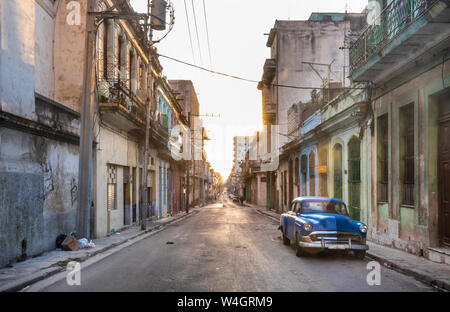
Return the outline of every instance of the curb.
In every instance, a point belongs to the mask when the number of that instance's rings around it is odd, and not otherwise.
[[[406,275],[411,276],[418,280],[435,288],[445,291],[450,291],[450,285],[448,282],[441,280],[437,280],[431,277],[416,271],[408,269],[398,265],[394,262],[370,252],[370,248],[367,252],[367,257],[368,257],[379,262],[383,265],[388,268],[399,272]],[[255,210],[260,214],[264,215],[268,217],[273,220],[279,221],[275,217],[268,213],[257,208]]]
[[[402,267],[397,264],[393,261],[387,259],[383,257],[377,255],[367,250],[367,257],[368,257],[379,262],[384,266],[388,268],[399,272],[406,275],[414,277],[417,280],[421,282],[444,291],[450,291],[450,285],[447,281],[437,280],[429,276],[413,270]]]
[[[274,216],[272,216],[272,215],[257,208],[255,208],[255,211],[257,211],[257,213],[261,214],[267,217],[268,217],[273,220],[279,222],[279,219]]]
[[[16,292],[24,289],[31,285],[48,278],[52,276],[65,270],[65,267],[54,267],[42,271],[36,272],[26,277],[19,279],[1,287],[0,288],[0,292]],[[187,214],[185,214],[179,217],[158,225],[139,232],[133,235],[118,242],[105,246],[98,250],[91,252],[87,253],[87,255],[79,257],[83,262],[87,259],[97,255],[105,252],[113,248],[121,245],[128,242],[129,240],[133,240],[141,236],[149,233],[157,229],[161,226],[165,226],[170,224],[176,221],[180,221],[193,215],[198,213],[198,211],[192,210]]]

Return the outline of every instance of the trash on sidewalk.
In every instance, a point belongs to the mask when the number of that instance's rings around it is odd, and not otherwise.
[[[74,236],[69,236],[65,238],[61,245],[63,250],[68,251],[74,251],[78,250],[81,244]]]
[[[279,237],[276,237],[272,239],[273,241],[280,240],[281,240],[281,236],[277,236]]]
[[[175,242],[169,241],[165,244],[175,244],[173,243]]]
[[[67,235],[63,234],[61,234],[57,236],[56,241],[56,247],[57,249],[61,249],[62,248],[62,244],[65,239],[66,239]]]
[[[79,248],[81,249],[88,248],[95,248],[95,245],[91,239],[90,243],[86,238],[83,238],[78,240],[78,242],[80,242],[80,244],[81,244]]]

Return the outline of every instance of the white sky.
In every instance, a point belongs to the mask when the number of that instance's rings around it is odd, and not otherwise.
[[[269,32],[276,20],[307,20],[312,12],[344,12],[347,5],[347,11],[360,13],[367,4],[369,0],[205,0],[211,52],[212,64],[209,57],[203,6],[203,0],[172,0],[175,8],[175,25],[171,33],[157,45],[158,52],[194,64],[188,29],[184,2],[186,1],[194,51],[195,64],[215,70],[259,81],[262,75],[264,60],[269,57],[269,49],[265,45],[268,38],[264,34]],[[220,114],[220,118],[203,118],[205,127],[211,139],[206,145],[206,151],[212,167],[226,179],[231,171],[233,151],[232,137],[236,135],[251,135],[262,128],[261,92],[256,88],[256,84],[215,75],[160,57],[164,75],[171,79],[181,79],[192,80],[198,94],[201,114]],[[140,12],[146,12],[147,0],[130,0],[133,7]],[[193,15],[192,3],[194,4],[200,45],[199,49]],[[154,31],[156,39],[165,33]],[[201,50],[202,62],[200,62],[200,54]]]

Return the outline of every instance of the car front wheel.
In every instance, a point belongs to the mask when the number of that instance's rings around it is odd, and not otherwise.
[[[304,248],[300,247],[300,238],[298,233],[296,233],[296,243],[295,241],[296,255],[298,257],[302,257],[306,255],[306,252],[302,249]]]

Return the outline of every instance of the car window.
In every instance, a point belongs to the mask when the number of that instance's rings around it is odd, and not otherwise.
[[[292,211],[294,211],[296,203],[295,201],[293,202],[292,202],[289,210]]]
[[[302,209],[303,213],[315,213],[319,212],[326,213],[331,213],[335,214],[348,215],[347,209],[345,205],[345,204],[339,202],[331,201],[303,201],[302,204]]]
[[[299,213],[300,211],[300,206],[301,208],[300,202],[296,202],[295,213]]]

